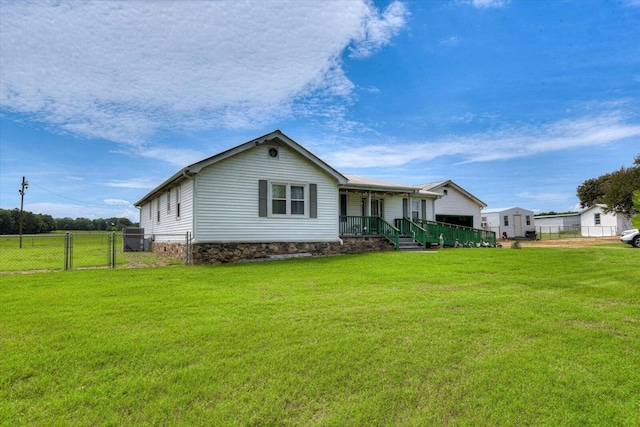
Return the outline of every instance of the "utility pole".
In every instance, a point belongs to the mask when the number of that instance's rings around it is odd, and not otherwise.
[[[21,188],[19,192],[21,195],[21,203],[19,221],[19,247],[22,248],[22,244],[23,222],[23,211],[24,197],[25,191],[28,187],[28,183],[23,175],[22,179],[22,183]]]

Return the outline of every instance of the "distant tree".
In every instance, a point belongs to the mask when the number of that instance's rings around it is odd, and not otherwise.
[[[103,219],[95,219],[91,222],[93,222],[93,226],[95,230],[107,230],[108,228],[107,220]]]
[[[54,219],[51,215],[41,214],[35,214],[24,210],[23,215],[23,234],[30,234],[47,233],[56,230],[61,230],[68,231],[77,230],[88,231],[92,230],[111,231],[120,231],[126,227],[139,226],[126,218],[90,219],[81,217],[74,219],[67,217]],[[18,208],[12,210],[0,209],[0,234],[7,235],[19,233],[19,222],[20,212]]]
[[[577,187],[577,195],[580,201],[580,207],[585,208],[593,206],[597,204],[602,203],[602,199],[605,194],[605,187],[608,180],[609,180],[610,174],[606,174],[596,178],[591,178],[584,181],[581,185]]]
[[[632,224],[635,228],[640,229],[640,190],[636,190],[638,191],[634,191],[632,199],[635,211],[639,213],[636,216],[632,218]]]
[[[54,219],[49,215],[37,214],[27,211],[23,211],[23,234],[34,234],[51,232],[56,229],[56,224]],[[9,234],[17,234],[21,231],[19,230],[20,218],[20,210],[16,208],[11,210],[0,209],[0,234],[8,235]]]
[[[73,219],[68,217],[63,217],[65,218],[59,218],[55,219],[56,224],[56,228],[59,230],[72,230],[73,228]]]
[[[551,211],[549,212],[543,212],[535,214],[535,216],[542,216],[557,215],[576,214],[578,213],[573,211],[559,212]]]
[[[15,234],[15,230],[17,230],[18,226],[15,222],[11,211],[4,209],[0,209],[0,234],[4,235]]]
[[[577,189],[577,195],[580,200],[580,206],[584,208],[592,206],[596,204],[602,204],[606,205],[605,212],[613,212],[622,214],[628,217],[634,216],[637,212],[633,204],[633,192],[640,189],[640,154],[635,157],[633,166],[627,168],[623,166],[617,171],[605,174],[597,178],[586,179]]]

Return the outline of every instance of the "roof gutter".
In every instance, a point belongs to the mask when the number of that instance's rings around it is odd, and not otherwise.
[[[147,201],[152,198],[156,195],[162,192],[173,184],[174,185],[192,177],[196,174],[190,171],[189,167],[186,167],[181,170],[159,185],[137,202],[133,205],[139,208]]]

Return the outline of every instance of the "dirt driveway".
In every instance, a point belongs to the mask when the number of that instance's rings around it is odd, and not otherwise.
[[[547,239],[531,241],[532,240],[520,240],[522,247],[565,247],[569,248],[574,247],[585,247],[606,244],[611,244],[620,243],[620,236],[615,236],[611,237],[588,237],[559,239]],[[501,240],[500,242],[505,247],[509,247],[513,241],[511,240]]]

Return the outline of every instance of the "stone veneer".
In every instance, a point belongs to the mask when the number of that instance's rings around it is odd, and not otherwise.
[[[343,244],[336,242],[284,242],[262,243],[197,243],[193,245],[192,254],[192,264],[212,264],[262,260],[304,256],[323,256],[343,254],[350,254],[374,251],[380,251],[395,250],[394,245],[383,237],[343,237]]]
[[[159,256],[163,256],[174,259],[184,260],[186,254],[185,249],[186,247],[184,243],[168,242],[153,242],[151,246],[152,252]]]

